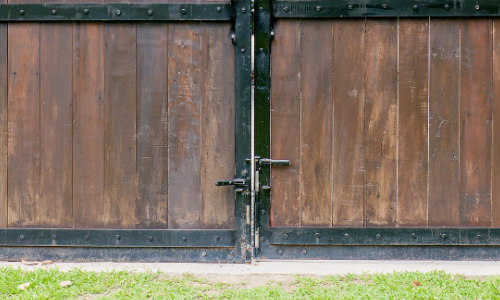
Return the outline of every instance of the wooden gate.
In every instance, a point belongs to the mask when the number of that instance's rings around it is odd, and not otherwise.
[[[278,1],[256,0],[256,73],[255,152],[258,157],[290,160],[290,165],[272,166],[267,160],[255,163],[259,173],[256,246],[261,258],[297,259],[406,259],[498,259],[500,255],[500,66],[500,20],[496,19],[500,5],[495,1],[394,1],[390,0],[342,1]]]
[[[249,242],[247,215],[250,155],[250,22],[250,2],[226,3],[157,3],[25,4],[13,0],[0,6],[0,48],[0,236],[0,259],[115,260],[158,261],[246,261]],[[214,180],[240,178],[238,190],[214,185]]]

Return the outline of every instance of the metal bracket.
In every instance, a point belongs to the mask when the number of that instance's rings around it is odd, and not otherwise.
[[[290,161],[288,160],[276,160],[265,158],[261,158],[263,159],[259,159],[259,162],[260,166],[290,166]]]

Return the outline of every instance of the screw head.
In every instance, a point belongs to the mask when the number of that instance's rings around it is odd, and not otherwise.
[[[264,52],[264,49],[263,48],[259,48],[259,52],[262,52],[260,53]]]
[[[411,233],[411,237],[412,239],[416,239],[416,234],[415,233]]]
[[[476,237],[477,240],[481,240],[482,239],[482,235],[480,234],[479,233]]]
[[[56,15],[57,11],[56,13],[56,10],[52,10],[51,13],[52,15]]]
[[[241,53],[245,53],[246,51],[243,47],[241,50]]]
[[[447,234],[444,233],[441,235],[442,239],[446,239],[447,238]]]
[[[207,256],[207,252],[205,251],[203,251],[201,255],[203,257]]]
[[[89,10],[88,9],[84,9],[84,14],[88,14],[89,12]]]
[[[22,15],[26,14],[25,13],[25,11],[24,10],[20,10],[19,14]]]
[[[181,12],[182,14],[186,14],[187,13],[186,9],[182,9]]]
[[[83,238],[85,238],[85,240],[89,240],[90,237],[87,235]]]
[[[185,241],[183,242],[187,241],[187,237],[182,237],[182,241]]]
[[[219,6],[215,9],[219,12],[221,12],[222,8]]]
[[[348,9],[351,10],[353,9],[353,6],[352,5],[348,5]]]
[[[321,10],[321,6],[317,6],[316,9],[317,12],[320,12]]]
[[[119,10],[117,10],[116,13],[117,16],[120,16],[121,15],[121,11]]]
[[[279,250],[278,253],[279,255],[283,255],[283,250]]]
[[[25,236],[24,235],[20,235],[19,239],[20,237],[20,240],[24,240],[25,238]]]
[[[475,8],[476,10],[480,10],[480,6],[479,5],[475,5]]]
[[[215,236],[215,241],[219,241],[220,239],[220,237],[219,236]]]
[[[283,238],[284,240],[288,239],[288,235],[287,234],[283,234]]]
[[[307,254],[307,250],[305,249],[304,248],[301,252],[303,253],[301,254],[305,254],[303,255]]]
[[[387,9],[387,5],[386,4],[382,4],[382,7],[383,9]]]
[[[376,234],[376,239],[379,240],[381,239],[381,235],[380,234]]]
[[[345,239],[349,239],[350,235],[347,233],[345,233],[344,236]]]
[[[320,238],[320,233],[315,233],[315,236],[317,239]]]
[[[448,10],[450,9],[450,5],[449,4],[445,4],[445,9]]]
[[[53,240],[56,240],[57,238],[56,234],[55,236],[54,234],[52,237]]]
[[[153,236],[149,236],[148,240],[149,238],[149,241],[153,241],[154,240]]]
[[[116,239],[119,240],[121,239],[120,235],[116,235]]]
[[[152,16],[153,14],[153,10],[148,10],[148,15]]]
[[[240,10],[244,13],[246,12],[246,8],[244,7]]]
[[[264,8],[263,7],[259,7],[259,11],[262,12],[264,11]]]
[[[418,10],[418,5],[413,5],[413,9],[414,11]]]
[[[289,7],[287,6],[285,6],[284,9],[285,12],[288,12],[289,11]]]

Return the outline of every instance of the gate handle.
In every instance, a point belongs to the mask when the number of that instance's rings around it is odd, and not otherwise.
[[[288,160],[276,160],[265,158],[259,160],[259,164],[265,166],[272,166],[270,165],[277,166],[290,166],[290,161]]]
[[[245,179],[235,179],[231,180],[217,180],[215,183],[216,186],[228,186],[232,185],[237,186],[244,186],[246,182]]]

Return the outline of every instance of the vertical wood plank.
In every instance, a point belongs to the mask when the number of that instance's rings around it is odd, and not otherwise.
[[[460,26],[458,20],[446,19],[431,19],[430,30],[429,116],[429,205],[428,209],[429,221],[429,226],[448,226],[455,227],[459,226],[459,113],[460,39]]]
[[[40,204],[39,199],[40,173],[40,149],[39,140],[40,136],[39,125],[39,23],[21,23],[19,24],[10,24],[8,31],[8,59],[9,68],[8,107],[9,111],[8,126],[8,227],[22,227],[38,225]]]
[[[66,23],[40,23],[40,30],[40,209],[39,227],[73,227],[72,186],[72,65],[73,53],[72,24]]]
[[[334,96],[334,111],[333,154],[334,159],[333,167],[333,226],[349,226],[362,227],[364,223],[364,128],[365,90],[365,20],[346,20],[334,22],[334,68],[335,76],[333,92]]]
[[[139,228],[168,228],[168,222],[168,100],[168,43],[168,24],[156,23],[137,23],[137,109],[137,178],[138,182],[136,216]]]
[[[333,96],[332,92],[333,72],[333,21],[303,20],[301,26],[301,50],[302,54],[301,73],[301,88],[302,92],[301,107],[301,163],[300,167],[301,175],[301,210],[300,214],[302,226],[331,226],[332,221],[332,134]]]
[[[168,223],[170,229],[185,228],[199,228],[202,210],[201,199],[200,156],[200,151],[202,103],[203,74],[199,74],[202,68],[200,28],[199,24],[179,23],[169,25],[168,62],[168,80],[169,89],[168,94],[169,146],[168,153],[169,157],[168,200]]]
[[[73,42],[74,48],[73,73],[73,210],[74,228],[102,228],[104,224],[104,104],[103,100],[104,94],[104,63],[103,24],[82,22],[74,24]]]
[[[133,228],[137,225],[135,217],[137,194],[136,167],[136,39],[136,27],[134,23],[107,23],[104,27],[104,80],[105,84],[104,101],[104,132],[105,136],[104,187],[104,204],[106,228]]]
[[[8,91],[7,87],[8,81],[8,53],[7,49],[8,33],[7,23],[2,23],[0,26],[0,227],[7,227],[8,221],[7,175],[8,157],[8,122],[7,95]],[[4,3],[7,1],[2,1],[0,3]]]
[[[491,227],[491,183],[492,111],[492,60],[493,56],[492,49],[492,19],[475,19],[469,18],[461,21],[461,59],[460,112],[461,125],[460,148],[460,226],[469,227]]]
[[[500,227],[500,22],[496,18],[493,22],[493,113],[492,120],[493,124],[492,131],[492,189],[492,227]]]
[[[398,180],[398,200],[397,217],[398,227],[427,226],[428,222],[428,199],[427,195],[428,171],[428,63],[429,41],[429,21],[422,19],[400,19],[399,32],[399,126],[398,149],[399,153]]]
[[[234,211],[234,189],[222,188],[214,186],[215,181],[222,178],[233,178],[235,167],[235,98],[234,79],[235,75],[234,64],[235,51],[228,34],[230,29],[229,24],[221,24],[208,22],[201,25],[202,47],[202,54],[201,61],[204,65],[203,76],[204,92],[202,104],[200,156],[202,208],[200,222],[201,228],[214,229],[228,229],[235,228]]]
[[[395,227],[396,222],[397,198],[397,84],[398,80],[397,67],[398,52],[397,43],[398,32],[397,27],[397,18],[387,20],[368,20],[366,24],[366,89],[365,120],[365,183],[366,227]]]
[[[281,20],[275,28],[275,35],[271,55],[271,68],[272,72],[271,85],[271,157],[275,159],[288,159],[291,163],[289,167],[279,167],[271,169],[271,184],[272,188],[271,211],[271,226],[299,226],[300,222],[300,156],[301,152],[300,139],[301,116],[300,111],[301,104],[300,75],[300,20]]]

